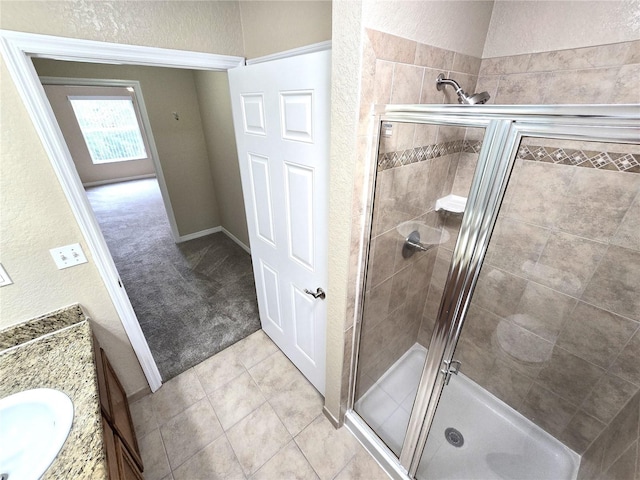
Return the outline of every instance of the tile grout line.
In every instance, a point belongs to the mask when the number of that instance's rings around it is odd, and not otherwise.
[[[204,395],[203,397],[197,400],[177,414],[170,417],[164,422],[160,424],[157,419],[155,409],[153,406],[153,402],[151,402],[151,406],[155,417],[156,415],[156,423],[160,434],[164,452],[172,476],[173,476],[173,472],[179,468],[196,455],[207,448],[221,437],[221,435],[219,435],[208,444],[191,455],[180,464],[173,468],[169,461],[164,438],[162,434],[162,427],[164,426],[177,416],[183,413],[189,408],[205,399],[207,400],[217,420],[221,427],[222,432],[227,440],[226,433],[220,422],[218,415],[213,406],[207,392],[202,384],[201,380],[194,366],[183,373],[193,370],[193,374]],[[242,374],[240,374],[221,385],[223,386],[229,383]],[[205,360],[197,365],[199,365],[205,362]],[[234,450],[234,457],[236,454]],[[247,368],[242,365],[246,369]]]
[[[324,417],[324,413],[320,413],[319,415],[314,418],[312,422],[311,422],[294,437],[292,437],[297,447],[313,470],[319,480],[322,478],[319,472],[315,468],[296,439],[299,435],[313,424],[318,418],[322,418],[323,421],[328,421]],[[331,479],[335,479],[349,464],[353,459],[357,453],[354,453],[340,470],[336,474],[331,477]],[[351,436],[357,441],[349,431],[346,432]],[[332,425],[331,428],[335,428]],[[337,431],[340,429],[334,429]],[[344,426],[340,428],[345,428]]]
[[[218,414],[213,405],[210,395],[225,386],[236,380],[244,373],[248,373],[251,380],[257,387],[265,402],[239,420],[236,424],[255,412],[255,410],[266,403],[276,414],[278,419],[282,424],[282,420],[272,405],[272,398],[268,397],[253,377],[245,364],[240,361],[243,371],[210,392],[206,391],[201,379],[194,366],[191,375],[195,376],[197,384],[204,395],[181,411],[162,422],[158,422],[155,405],[152,399],[153,394],[149,394],[149,401],[155,427],[149,434],[157,429],[160,436],[163,453],[169,467],[170,476],[173,476],[176,471],[214,443],[220,440],[224,434],[225,441],[232,447],[235,460],[241,468],[238,456],[229,439],[227,430],[223,428]],[[221,434],[217,436],[209,443],[196,451],[174,468],[169,460],[164,437],[161,429],[172,420],[183,413],[188,409],[205,399],[205,397],[212,410],[215,418],[221,426]],[[246,478],[252,477],[274,457],[280,453],[292,443],[303,456],[316,476],[320,476],[300,447],[296,438],[323,414],[319,413],[294,436],[285,426],[288,438],[285,444],[251,474],[247,474]],[[249,368],[253,368],[279,352],[275,351]],[[352,462],[357,453],[353,453],[338,474]],[[294,378],[285,385],[285,390],[296,382],[298,378]],[[245,475],[243,468],[242,474]]]
[[[232,444],[227,435],[227,433],[223,428],[223,434],[225,438],[225,440],[231,449],[231,450],[236,461],[245,479],[250,478],[245,475],[245,474],[241,464],[238,456]]]
[[[294,437],[284,424],[284,423],[271,403],[269,397],[254,377],[249,370],[249,368],[253,368],[275,355],[281,350],[277,350],[248,368],[243,364],[245,370],[249,375],[251,380],[257,387],[264,401],[258,406],[231,426],[228,430],[232,428],[265,404],[267,403],[285,429],[289,437],[289,440],[271,456],[250,475],[251,478],[272,459],[277,455],[293,441]],[[292,379],[286,386],[288,386],[294,383],[296,379]],[[227,431],[223,429],[225,436]],[[234,449],[234,454],[236,453]]]
[[[232,428],[262,405],[262,404],[254,409],[231,426],[227,430],[223,427],[220,421],[217,413],[212,403],[211,405],[213,410],[220,423],[222,430],[222,434],[232,451],[235,459],[245,479],[249,478],[245,473],[236,451],[226,432]],[[246,367],[240,359],[240,363],[245,371],[241,373],[230,380],[217,388],[210,393],[212,393],[231,383],[231,382],[235,380],[241,375],[246,372],[250,376],[251,380],[255,382],[253,378],[248,371],[247,367]],[[207,398],[209,398],[209,402],[212,402],[206,393]]]
[[[228,443],[240,468],[242,471],[245,478],[247,478],[238,457],[238,455],[229,439],[226,432],[232,428],[251,414],[258,408],[264,404],[264,402],[257,407],[252,410],[243,417],[237,421],[227,429],[225,429],[220,421],[218,414],[211,401],[209,394],[217,391],[235,380],[245,372],[249,375],[251,379],[256,385],[259,389],[259,387],[253,378],[250,374],[245,364],[239,359],[240,363],[243,367],[244,371],[235,376],[213,390],[208,393],[206,391],[202,385],[199,377],[193,366],[194,372],[198,381],[198,382],[205,393],[205,397],[209,403],[219,424],[220,424],[222,432],[221,435],[219,435],[211,442],[196,452],[183,462],[180,465],[176,466],[176,470],[179,468],[196,455],[204,450],[224,435],[225,439]],[[175,469],[171,469],[172,475]],[[270,355],[264,359],[260,361],[263,361],[270,356]],[[252,475],[256,473],[254,471]],[[265,400],[266,403],[266,397]]]
[[[168,454],[166,448],[164,436],[162,435],[162,431],[160,427],[158,427],[158,432],[160,436],[161,441],[164,455],[168,465],[170,474],[173,476],[173,470],[171,464],[171,463],[168,458]]]
[[[289,441],[278,450],[257,469],[252,475],[253,476],[273,458],[283,450],[292,442],[293,442],[300,451],[313,471],[319,476],[318,474],[295,441],[295,437],[299,434],[318,418],[317,416],[300,430],[296,435],[293,435],[286,426],[277,411],[271,403],[271,399],[261,387],[255,379],[251,377],[265,400],[265,402],[259,406],[261,406],[267,403],[285,429],[290,438]],[[297,379],[293,378],[284,388],[285,388],[293,384]],[[274,352],[274,353],[265,358],[263,361],[279,352]],[[322,416],[322,413],[318,414]]]
[[[317,417],[304,428],[295,436],[293,437],[293,441],[298,449],[301,453],[314,472],[318,478],[319,479],[321,478],[319,473],[309,459],[300,445],[297,440],[297,437],[303,432],[320,417],[324,415],[323,413],[320,413]]]

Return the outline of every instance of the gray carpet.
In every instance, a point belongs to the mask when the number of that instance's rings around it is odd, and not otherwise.
[[[87,188],[87,194],[164,382],[259,329],[260,324],[250,255],[222,233],[217,233],[179,244],[174,243],[156,179],[140,180]]]

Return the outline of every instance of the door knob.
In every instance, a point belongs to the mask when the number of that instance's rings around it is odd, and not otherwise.
[[[318,287],[315,293],[307,289],[304,290],[304,292],[314,297],[315,298],[325,299],[326,295],[322,288]]]

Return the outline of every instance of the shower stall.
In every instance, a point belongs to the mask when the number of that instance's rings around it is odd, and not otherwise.
[[[446,105],[387,106],[378,117],[377,145],[366,189],[369,193],[367,224],[364,232],[348,411],[344,421],[395,478],[440,479],[591,479],[614,467],[618,473],[625,451],[637,448],[640,395],[640,110],[637,105],[533,106]]]

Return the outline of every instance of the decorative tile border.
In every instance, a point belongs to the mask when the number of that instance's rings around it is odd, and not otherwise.
[[[481,141],[456,140],[456,141],[447,142],[419,147],[396,152],[390,152],[378,155],[378,171],[389,169],[436,158],[448,155],[462,152],[473,153],[478,153],[482,145]]]
[[[518,159],[537,161],[556,164],[568,165],[631,173],[640,173],[640,155],[636,155],[628,153],[602,152],[535,146],[531,145],[527,146],[522,145],[518,151],[517,156]]]
[[[517,153],[517,159],[565,165],[568,165],[629,173],[640,173],[640,154],[592,151],[529,145],[521,145]],[[482,141],[455,140],[451,142],[429,145],[401,151],[384,153],[378,156],[378,171],[381,171],[457,153],[478,153],[482,146]]]

